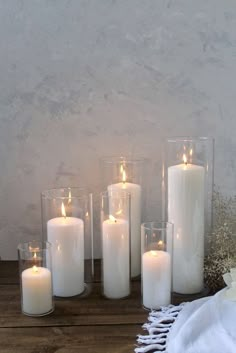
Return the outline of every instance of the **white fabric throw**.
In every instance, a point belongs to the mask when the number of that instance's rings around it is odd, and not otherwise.
[[[150,323],[143,325],[148,330],[149,335],[138,337],[138,343],[142,345],[135,349],[135,353],[153,352],[180,353],[236,353],[236,302],[228,300],[225,295],[226,290],[222,290],[212,297],[204,298],[175,307],[176,306],[170,306],[159,311],[151,311],[149,318]],[[170,313],[175,313],[175,317]]]

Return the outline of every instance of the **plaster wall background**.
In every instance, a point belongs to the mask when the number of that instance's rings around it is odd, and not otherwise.
[[[19,242],[40,236],[41,229],[40,212],[40,191],[51,187],[84,185],[96,194],[100,191],[100,178],[99,159],[106,154],[140,154],[150,159],[152,163],[148,171],[150,177],[149,190],[147,197],[149,219],[160,218],[160,182],[162,138],[166,136],[197,135],[215,137],[215,182],[225,195],[234,195],[236,188],[235,167],[236,141],[235,137],[236,125],[235,112],[236,100],[236,3],[232,0],[200,0],[196,1],[182,0],[120,0],[38,0],[32,1],[20,0],[0,1],[0,191],[0,256],[4,259],[16,259],[16,247]],[[99,238],[96,231],[96,257],[100,254]]]

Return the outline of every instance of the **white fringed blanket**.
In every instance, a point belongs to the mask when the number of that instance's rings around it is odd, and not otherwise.
[[[148,323],[144,324],[143,328],[148,331],[148,335],[139,335],[137,341],[139,345],[135,350],[136,353],[144,353],[148,352],[153,353],[161,352],[172,353],[236,353],[236,302],[225,299],[225,290],[218,292],[215,296],[200,299],[190,303],[181,304],[180,306],[172,306],[164,307],[159,311],[151,311],[148,318]]]

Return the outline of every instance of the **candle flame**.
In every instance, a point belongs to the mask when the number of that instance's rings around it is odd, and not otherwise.
[[[38,258],[37,257],[36,251],[33,256],[34,259]]]
[[[193,154],[193,149],[192,150],[191,148],[189,153],[191,157]]]
[[[123,168],[122,175],[122,182],[125,183],[126,181],[127,175],[126,177],[126,172]]]
[[[38,272],[38,267],[37,266],[33,266],[33,272],[36,273]]]
[[[154,251],[152,250],[150,251],[152,256],[158,256],[158,255],[157,251]]]
[[[71,194],[71,190],[69,189],[68,201],[68,205],[71,203],[72,199],[71,200],[72,195]]]
[[[183,154],[183,161],[186,166],[187,164],[187,159],[186,154]]]
[[[62,201],[61,209],[61,213],[64,218],[66,218],[66,213],[64,204]]]
[[[109,220],[115,222],[117,222],[116,218],[114,216],[110,215],[109,216]]]

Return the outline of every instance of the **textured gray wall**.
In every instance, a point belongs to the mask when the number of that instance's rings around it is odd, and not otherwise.
[[[85,185],[94,192],[99,192],[99,158],[107,154],[136,153],[149,157],[153,163],[150,168],[151,186],[148,196],[149,218],[158,218],[160,209],[159,182],[161,137],[171,135],[208,135],[216,137],[215,170],[215,180],[225,194],[235,194],[236,185],[235,168],[236,142],[235,138],[236,80],[236,0],[175,0],[56,0],[8,0],[0,0],[0,159],[1,163],[0,182],[0,255],[4,258],[15,259],[17,243],[40,235],[40,191],[47,188],[65,185]]]

